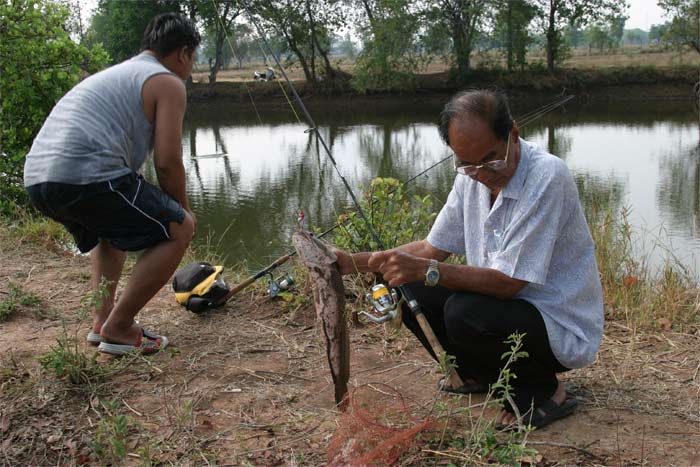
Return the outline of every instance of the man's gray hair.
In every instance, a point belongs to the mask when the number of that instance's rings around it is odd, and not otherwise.
[[[470,90],[461,92],[452,97],[440,114],[438,129],[441,138],[449,145],[449,126],[451,122],[473,117],[481,118],[492,130],[497,139],[506,141],[514,123],[509,109],[507,97],[503,93],[487,90]]]

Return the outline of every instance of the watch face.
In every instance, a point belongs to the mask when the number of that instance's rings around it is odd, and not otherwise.
[[[431,281],[436,281],[439,277],[439,273],[436,271],[429,271],[427,274],[427,280],[433,282]]]

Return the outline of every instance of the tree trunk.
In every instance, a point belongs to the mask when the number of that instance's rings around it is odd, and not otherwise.
[[[335,73],[328,57],[328,52],[323,50],[318,40],[316,32],[316,25],[310,6],[310,1],[306,0],[306,8],[310,23],[311,55],[311,65],[314,76],[317,76],[316,70],[315,51],[317,51],[323,60],[326,73],[326,77],[331,79],[335,77]]]
[[[513,66],[513,50],[514,46],[513,41],[513,35],[512,0],[507,0],[508,4],[507,11],[507,70],[509,73],[512,72]]]
[[[362,0],[363,5],[369,21],[373,34],[375,33],[374,20],[374,16],[370,6],[368,2],[368,0]]]
[[[319,46],[317,41],[317,44],[319,53],[324,61],[324,65],[326,70],[326,75],[329,79],[333,79],[336,77],[336,73],[332,66],[328,56],[329,51],[325,51]]]
[[[219,69],[221,69],[223,60],[223,51],[224,41],[226,37],[227,19],[230,8],[230,4],[227,3],[222,15],[222,21],[217,21],[215,28],[216,33],[215,38],[215,59],[212,67],[210,65],[209,84],[212,85],[216,82]]]
[[[192,1],[188,3],[189,11],[189,19],[191,20],[192,24],[196,24],[197,20],[196,15],[197,17],[197,5],[196,1]],[[193,79],[192,74],[190,74],[187,79],[186,84],[187,87],[190,87],[193,83]]]
[[[458,78],[464,81],[470,69],[470,56],[472,48],[472,42],[475,34],[476,24],[479,17],[478,12],[483,9],[481,2],[473,0],[444,0],[442,3],[442,9],[446,19],[452,38],[455,57],[457,65]]]
[[[224,38],[223,31],[217,31],[216,35],[215,54],[215,59],[213,63],[210,67],[209,80],[209,84],[212,85],[216,83],[217,77],[218,72],[222,65],[223,46]]]
[[[547,68],[550,73],[553,73],[555,69],[555,58],[558,46],[557,42],[558,40],[555,21],[556,19],[556,0],[550,0],[549,22],[546,34],[546,50]]]
[[[294,40],[289,36],[285,30],[281,30],[284,36],[290,49],[297,57],[303,70],[307,82],[313,85],[316,83],[314,74],[310,71],[309,65],[304,55],[299,48]]]

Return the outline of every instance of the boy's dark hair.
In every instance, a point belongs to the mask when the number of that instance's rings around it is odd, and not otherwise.
[[[487,90],[471,90],[458,93],[450,99],[440,114],[438,130],[441,137],[449,146],[449,137],[448,132],[450,122],[466,117],[478,117],[488,124],[496,138],[503,141],[507,139],[513,125],[513,121],[505,94],[499,92]]]
[[[142,50],[152,50],[160,57],[164,57],[183,46],[187,46],[192,53],[197,48],[201,41],[201,36],[191,21],[183,15],[178,13],[164,13],[156,16],[150,21],[145,30],[142,42]]]

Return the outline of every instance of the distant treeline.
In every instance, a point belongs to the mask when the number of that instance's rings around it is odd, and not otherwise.
[[[218,71],[227,66],[240,66],[252,60],[273,64],[271,54],[286,62],[292,61],[301,68],[308,84],[325,86],[333,80],[349,80],[357,91],[409,90],[417,86],[416,75],[431,60],[438,56],[450,64],[454,82],[466,82],[472,69],[473,52],[493,51],[501,55],[503,66],[509,72],[522,71],[534,66],[553,72],[570,54],[572,49],[581,47],[604,52],[629,44],[662,48],[675,47],[695,49],[699,54],[700,0],[658,0],[669,20],[646,31],[625,28],[627,3],[619,0],[261,0],[131,0],[99,0],[92,22],[79,36],[90,43],[100,42],[116,63],[138,51],[140,35],[148,19],[159,12],[177,10],[189,16],[201,27],[204,38],[199,62],[209,68],[209,83],[216,82]],[[353,59],[352,76],[340,71],[335,63],[339,57]],[[261,32],[268,38],[271,51],[263,47]],[[542,50],[544,59],[531,59],[535,50]]]

